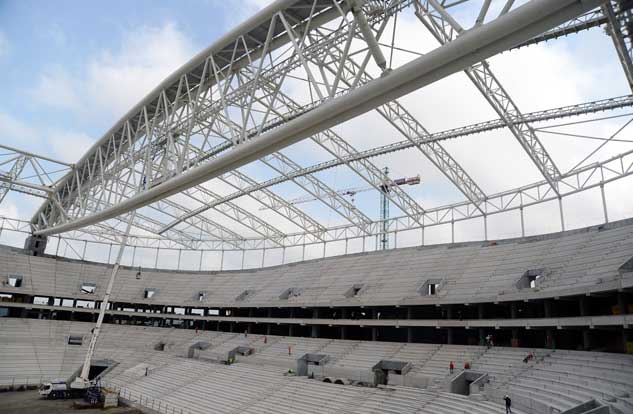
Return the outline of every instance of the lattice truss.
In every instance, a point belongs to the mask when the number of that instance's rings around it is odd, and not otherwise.
[[[115,242],[119,241],[130,212],[136,208],[132,244],[189,249],[268,249],[377,236],[381,228],[374,204],[358,205],[341,191],[333,176],[353,173],[357,184],[373,188],[376,201],[382,185],[391,179],[383,173],[384,158],[398,151],[408,150],[440,172],[460,195],[463,201],[435,207],[406,187],[392,186],[387,194],[393,213],[386,226],[389,232],[398,232],[491,215],[561,198],[632,174],[633,154],[630,149],[598,162],[584,162],[563,171],[544,146],[547,124],[622,117],[633,104],[633,96],[628,95],[523,114],[509,95],[487,57],[599,27],[611,37],[628,83],[633,86],[631,58],[631,14],[628,2],[531,0],[527,2],[443,0],[297,0],[277,1],[209,47],[154,90],[107,133],[82,159],[72,166],[58,163],[67,172],[61,180],[49,180],[46,171],[24,179],[24,160],[37,169],[37,158],[24,153],[3,167],[0,198],[10,189],[46,198],[31,222],[35,233],[46,235],[62,232],[73,237]],[[502,130],[520,146],[541,178],[506,191],[489,194],[447,150],[447,141],[495,130]],[[453,73],[463,73],[497,118],[449,130],[430,132],[401,96]],[[386,144],[355,148],[337,124],[371,110],[390,127],[394,138]],[[420,42],[414,42],[400,34],[405,23],[419,27]],[[305,204],[293,203],[292,198],[306,193],[317,201]],[[513,31],[508,19],[526,24],[523,31]],[[616,134],[595,143],[601,146],[621,138]],[[473,39],[480,39],[482,46],[472,47]]]

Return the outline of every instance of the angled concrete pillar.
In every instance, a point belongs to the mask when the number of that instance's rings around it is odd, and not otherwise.
[[[627,306],[625,296],[623,292],[618,292],[617,295],[618,306],[619,306],[621,314],[623,315],[627,314]]]
[[[549,349],[555,349],[556,343],[555,345],[554,330],[551,328],[547,328],[546,331],[546,342],[545,347]]]
[[[520,345],[519,333],[519,329],[517,328],[513,328],[512,331],[512,336],[511,343],[512,347],[519,347]]]
[[[317,338],[319,337],[320,329],[319,330],[320,326],[318,325],[312,325],[311,330],[311,337],[313,338]],[[318,319],[319,317],[319,315],[318,308],[314,308],[313,311],[313,316],[312,314],[313,319]]]
[[[591,336],[590,338],[591,333],[590,330],[585,328],[582,332],[583,340],[583,348],[584,350],[588,350],[591,349]]]
[[[550,318],[552,317],[552,313],[553,303],[551,300],[547,299],[544,302],[544,310],[545,318]]]
[[[627,343],[633,341],[633,335],[629,329],[623,329],[622,332],[622,350],[625,354],[627,351]]]
[[[588,316],[589,312],[588,299],[586,296],[581,296],[579,302],[579,306],[580,316]]]

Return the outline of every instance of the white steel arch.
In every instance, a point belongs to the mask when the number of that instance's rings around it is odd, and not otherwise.
[[[168,78],[119,121],[75,164],[57,163],[66,176],[42,182],[47,168],[40,168],[39,183],[20,175],[28,163],[37,169],[37,160],[46,158],[20,151],[0,174],[0,201],[12,190],[46,199],[32,219],[29,231],[40,236],[60,234],[69,240],[82,239],[106,243],[119,241],[127,213],[138,209],[133,226],[142,232],[130,237],[130,244],[139,247],[216,251],[281,249],[372,237],[381,233],[381,223],[350,202],[319,174],[334,167],[348,168],[378,192],[387,179],[373,158],[412,147],[428,158],[461,192],[465,200],[443,206],[429,206],[398,186],[386,195],[403,215],[387,220],[386,231],[394,233],[482,218],[515,210],[554,200],[594,188],[631,175],[633,164],[631,151],[561,173],[531,123],[633,107],[630,95],[522,114],[484,60],[499,53],[599,27],[607,27],[629,84],[630,66],[629,11],[618,1],[582,0],[532,0],[520,6],[508,0],[494,16],[487,2],[441,2],[434,0],[278,0],[217,41]],[[442,145],[441,141],[503,128],[518,140],[545,179],[495,194],[487,194]],[[461,70],[465,72],[500,118],[439,132],[429,132],[397,98]],[[330,128],[374,109],[406,139],[360,151]],[[389,46],[387,28],[402,13],[414,14],[440,43],[439,47],[396,66],[388,56],[399,48],[394,35]],[[276,189],[289,180],[346,220],[344,224],[329,225],[286,199]],[[285,147],[308,138],[332,158],[326,161],[306,166],[283,151]],[[245,198],[271,210],[294,229],[284,229],[242,205]],[[466,3],[476,10],[474,22],[465,30],[451,12]],[[241,168],[256,159],[275,174],[271,179],[259,180]],[[213,178],[230,190],[218,191],[208,183]],[[6,219],[17,232],[26,227]],[[207,212],[221,215],[228,223],[212,218]],[[609,220],[603,191],[604,217]]]

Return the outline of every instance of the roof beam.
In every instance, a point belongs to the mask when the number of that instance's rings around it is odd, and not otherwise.
[[[580,32],[595,27],[601,26],[608,21],[600,9],[596,9],[568,21],[557,27],[545,32],[514,47],[513,49],[515,49],[555,39]]]
[[[632,60],[633,48],[633,42],[631,29],[633,25],[633,15],[630,8],[625,10],[619,10],[625,2],[609,0],[601,5],[601,9],[606,17],[608,21],[607,25],[609,34],[612,40],[630,88],[633,90],[633,64]],[[616,10],[618,10],[618,16],[616,16]]]
[[[468,67],[551,28],[598,5],[600,0],[532,0],[513,11],[469,31],[458,38],[392,71],[388,75],[329,100],[310,111],[286,123],[236,147],[222,155],[122,201],[116,205],[88,216],[76,218],[69,222],[38,230],[34,234],[47,235],[72,230],[120,215],[176,193],[265,156],[325,129],[343,122],[399,97]]]
[[[409,140],[402,141],[358,152],[357,154],[344,156],[303,168],[290,174],[279,176],[260,183],[255,183],[247,187],[243,187],[237,192],[228,195],[208,206],[203,207],[206,209],[219,203],[238,198],[246,194],[274,186],[303,175],[311,174],[352,162],[358,159],[366,159],[383,155],[397,151],[405,150],[414,147],[415,143]],[[574,116],[579,116],[604,111],[633,106],[633,94],[625,96],[583,103],[524,114],[522,119],[517,119],[516,122],[540,122]],[[437,142],[481,133],[506,127],[505,121],[501,118],[434,133],[427,136],[422,136],[417,139],[422,143],[427,142]]]
[[[478,206],[485,198],[485,193],[459,164],[439,143],[433,142],[428,143],[425,139],[430,134],[419,121],[408,112],[396,99],[376,108],[376,111],[404,136],[407,140],[430,160],[469,200]],[[335,45],[326,51],[334,62],[340,62],[338,70],[330,66],[326,68],[337,76],[337,81],[350,87],[365,84],[373,80],[372,76],[365,70],[367,59],[360,65],[353,60],[347,57],[345,51]],[[380,28],[376,37],[380,37],[381,31]],[[421,210],[413,208],[412,211],[418,212]],[[412,210],[402,210],[406,213]],[[421,219],[418,214],[417,220]]]
[[[558,193],[558,179],[560,172],[549,154],[536,135],[533,129],[525,122],[518,124],[512,122],[512,118],[522,118],[521,112],[491,70],[489,65],[484,59],[468,67],[464,71],[470,80],[478,89],[493,108],[505,122],[508,128],[518,141],[541,173],[552,187],[554,191]],[[443,46],[449,44],[466,33],[461,25],[435,0],[416,0],[416,16]],[[481,26],[475,26],[472,30]]]

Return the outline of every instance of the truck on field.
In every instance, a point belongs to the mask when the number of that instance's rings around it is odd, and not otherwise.
[[[85,394],[85,390],[78,390],[70,388],[66,380],[62,379],[55,379],[50,382],[42,384],[39,389],[39,393],[40,395],[49,399],[60,399],[75,398],[83,396]]]

